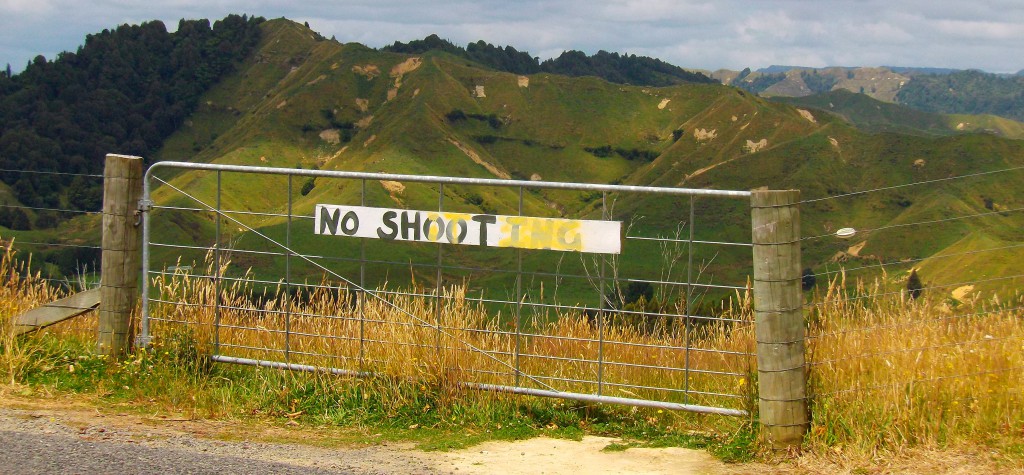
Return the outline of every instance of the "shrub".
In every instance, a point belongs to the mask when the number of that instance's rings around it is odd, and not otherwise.
[[[585,147],[584,150],[600,158],[606,158],[612,155],[612,146],[608,145],[598,147]]]
[[[446,119],[449,123],[454,123],[460,121],[466,120],[467,116],[463,110],[459,109],[454,109],[445,115]]]
[[[807,291],[813,289],[816,283],[816,276],[811,268],[805,268],[802,273],[802,277],[801,282],[803,291]]]
[[[315,177],[309,177],[303,184],[300,190],[300,195],[304,196],[308,195],[315,187]]]
[[[919,277],[916,272],[916,269],[911,271],[911,272],[908,278],[906,286],[908,292],[913,299],[917,299],[922,295],[923,291],[923,285]]]

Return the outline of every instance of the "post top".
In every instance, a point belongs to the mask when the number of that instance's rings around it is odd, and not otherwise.
[[[800,190],[791,189],[789,190],[778,190],[756,189],[751,191],[751,206],[754,208],[772,208],[777,207],[790,206],[798,203],[800,199]]]

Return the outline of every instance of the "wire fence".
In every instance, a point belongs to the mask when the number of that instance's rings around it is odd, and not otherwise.
[[[894,411],[904,411],[920,401],[946,401],[949,411],[978,411],[978,400],[1020,402],[1024,361],[1024,301],[1020,292],[1024,279],[1019,267],[1024,261],[1024,204],[1018,191],[1006,183],[1019,183],[1024,166],[1013,166],[994,170],[939,178],[803,200],[808,236],[803,238],[804,262],[818,263],[804,270],[808,320],[808,348],[812,397],[820,404],[836,404],[837,398],[852,404],[877,399],[886,392]],[[831,211],[839,206],[846,210],[852,222],[839,224],[831,222]]]
[[[98,287],[101,252],[98,215],[102,213],[100,204],[95,204],[95,209],[82,209],[83,203],[70,202],[77,196],[72,195],[57,206],[32,205],[21,203],[12,189],[8,196],[0,199],[0,226],[7,228],[2,238],[31,265],[20,270],[25,273],[38,274],[42,280],[71,292]],[[0,174],[8,185],[13,185],[20,176],[41,177],[56,177],[60,179],[81,179],[94,185],[102,185],[103,174],[74,173],[52,170],[36,170],[0,168]],[[84,217],[85,221],[74,221],[77,217]]]
[[[188,190],[154,172],[154,207],[146,216],[152,238],[147,239],[151,309],[144,311],[157,336],[184,326],[210,340],[218,361],[321,367],[358,374],[370,372],[401,376],[454,378],[463,384],[575,396],[660,402],[669,407],[736,415],[745,414],[750,404],[749,380],[755,366],[751,314],[725,302],[743,297],[751,264],[749,203],[699,189],[708,196],[687,195],[684,191],[593,185],[558,188],[559,184],[435,178],[399,179],[373,175],[304,177],[293,171],[270,174],[216,169],[203,172]],[[314,234],[316,202],[333,205],[396,210],[432,209],[439,217],[513,217],[534,217],[548,223],[568,213],[586,220],[623,223],[620,254],[594,254],[533,248],[395,241]],[[728,223],[719,214],[725,200],[737,233],[720,232]],[[254,183],[279,193],[240,195]],[[560,210],[551,205],[556,197],[562,204],[576,199],[577,210]],[[538,240],[547,231],[528,231]]]
[[[743,413],[751,405],[750,378],[755,370],[753,329],[746,294],[750,263],[749,211],[742,200],[654,195],[630,187],[602,192],[376,179],[280,175],[261,177],[258,188],[274,192],[252,194],[251,175],[210,170],[188,192],[171,179],[156,177],[158,202],[151,213],[160,232],[145,243],[153,250],[147,279],[157,332],[188,328],[209,338],[220,360],[292,367],[315,367],[361,375],[369,371],[415,377],[456,371],[469,384],[664,402]],[[805,299],[811,401],[859,401],[883,393],[956,401],[1003,397],[1002,401],[1020,402],[1024,361],[1024,300],[1019,290],[1024,282],[1024,200],[1001,184],[1018,182],[1024,166],[998,169],[805,199],[803,250]],[[552,216],[563,214],[624,223],[622,254],[609,256],[520,249],[493,249],[316,236],[308,192],[334,204],[458,213]],[[15,249],[34,255],[45,280],[75,290],[96,285],[100,250],[98,233],[59,234],[43,229],[9,230]],[[100,211],[1,203],[0,210],[59,213],[87,221]],[[100,175],[0,169],[2,173],[48,174],[93,179]],[[834,223],[831,209],[847,207],[850,223]],[[560,208],[555,203],[575,203],[575,209]]]

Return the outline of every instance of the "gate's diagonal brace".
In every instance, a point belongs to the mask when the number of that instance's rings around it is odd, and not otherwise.
[[[453,339],[471,350],[484,356],[522,375],[542,387],[556,393],[561,392],[542,381],[528,374],[521,372],[508,363],[445,330],[438,324],[434,324],[409,312],[383,297],[362,287],[334,271],[266,235],[181,189],[157,177],[152,177],[158,181],[216,213],[220,216],[242,227],[246,230],[272,243],[339,279],[348,285],[380,301],[403,314],[430,328],[436,329],[440,333]],[[144,298],[142,300],[142,330],[140,335],[137,339],[137,345],[144,347],[149,344],[151,337],[149,331],[148,298],[148,275],[143,275]],[[143,225],[143,271],[148,273],[149,251],[149,213],[142,213]],[[144,202],[152,203],[149,199],[149,184],[147,179],[144,183],[144,198],[140,202],[140,211]]]
[[[100,289],[92,289],[77,293],[71,296],[48,303],[28,311],[18,316],[15,322],[15,334],[19,335],[29,333],[77,316],[84,314],[97,308],[100,302]]]

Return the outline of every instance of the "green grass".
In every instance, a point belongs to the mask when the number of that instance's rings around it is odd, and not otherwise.
[[[729,453],[734,437],[682,434],[683,427],[699,422],[699,417],[610,406],[593,406],[557,400],[502,396],[461,390],[442,382],[397,380],[384,377],[355,379],[210,363],[188,334],[178,333],[145,351],[138,350],[119,362],[94,356],[89,339],[66,335],[45,334],[18,340],[13,344],[31,348],[31,356],[15,380],[22,396],[80,395],[90,398],[105,406],[114,405],[123,409],[175,413],[198,419],[218,419],[270,423],[296,423],[305,427],[349,427],[376,434],[374,440],[412,440],[423,450],[455,450],[492,440],[522,440],[542,435],[577,440],[588,434],[621,437],[633,447],[684,447],[706,449],[728,461],[736,458]]]

